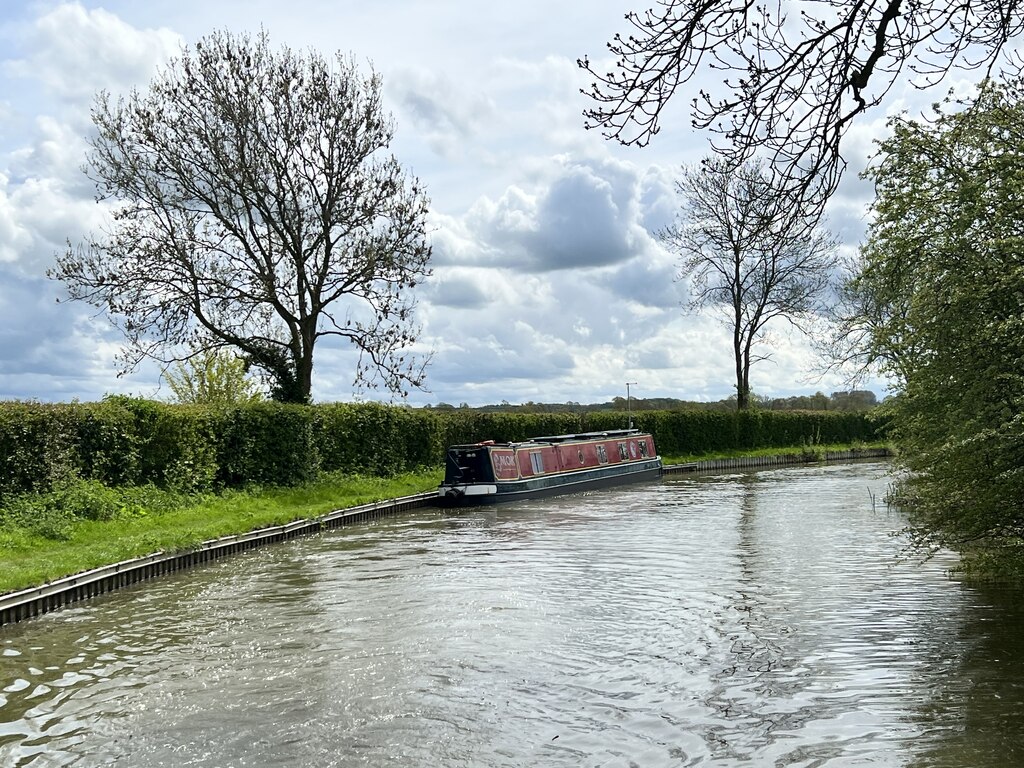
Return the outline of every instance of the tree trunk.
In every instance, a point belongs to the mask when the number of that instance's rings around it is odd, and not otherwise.
[[[738,331],[738,323],[737,329],[734,333],[734,349],[736,380],[737,404],[737,410],[745,410],[749,408],[749,388],[747,376],[748,374],[747,367],[749,364],[745,359],[742,339]]]
[[[737,386],[737,410],[745,410],[749,409],[749,388],[741,381]]]
[[[311,403],[311,392],[313,361],[313,345],[310,340],[304,347],[301,355],[295,362],[295,370],[297,395],[301,398],[300,402],[307,403]]]

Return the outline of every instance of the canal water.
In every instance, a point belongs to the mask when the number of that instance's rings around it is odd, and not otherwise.
[[[967,587],[948,577],[951,554],[923,561],[905,551],[903,519],[880,501],[889,481],[884,464],[853,464],[687,477],[591,494],[467,511],[427,510],[255,551],[0,630],[0,766],[11,766],[618,766],[1018,766],[1024,763],[1024,607],[1015,592]]]

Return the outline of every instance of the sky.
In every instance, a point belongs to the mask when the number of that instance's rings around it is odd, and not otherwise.
[[[104,227],[105,215],[83,170],[94,94],[143,88],[166,59],[218,28],[236,33],[266,30],[273,46],[350,53],[367,72],[371,66],[383,77],[385,105],[396,121],[395,157],[425,184],[429,196],[433,276],[417,290],[421,349],[433,352],[424,390],[410,393],[410,405],[606,401],[618,396],[661,397],[713,402],[735,393],[730,334],[716,317],[686,315],[687,285],[679,280],[677,258],[663,248],[654,233],[673,222],[678,205],[672,183],[682,165],[697,162],[709,149],[709,138],[691,129],[683,97],[671,103],[661,132],[647,148],[622,147],[584,128],[586,74],[575,63],[584,54],[600,62],[607,41],[625,29],[624,13],[645,8],[642,0],[526,0],[482,6],[469,0],[289,0],[19,2],[0,2],[0,400],[91,401],[116,393],[170,399],[170,391],[152,362],[119,377],[119,333],[90,306],[67,301],[63,286],[45,275],[59,251]],[[848,389],[838,375],[820,377],[806,340],[781,325],[772,331],[772,359],[751,369],[752,389],[761,396],[778,397]],[[886,118],[882,111],[856,124],[845,145],[850,171],[828,211],[830,227],[849,252],[863,236],[871,189],[857,177]],[[354,389],[355,355],[342,340],[317,347],[313,391],[314,401],[388,400],[388,393]],[[868,381],[865,386],[884,396],[885,381]],[[902,108],[898,89],[886,107],[889,112]]]

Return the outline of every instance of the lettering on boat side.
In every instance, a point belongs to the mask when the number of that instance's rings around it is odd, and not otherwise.
[[[491,457],[496,479],[516,479],[519,475],[519,470],[516,461],[516,456],[514,452],[510,451],[492,451]]]

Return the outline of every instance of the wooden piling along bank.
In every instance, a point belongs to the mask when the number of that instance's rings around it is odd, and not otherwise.
[[[35,617],[67,605],[146,580],[212,561],[236,553],[354,523],[362,522],[434,505],[437,494],[433,491],[331,512],[319,518],[298,520],[288,524],[205,542],[194,550],[174,554],[157,553],[80,573],[36,587],[0,596],[0,626]],[[665,474],[704,472],[727,469],[758,468],[824,461],[845,461],[857,459],[888,457],[887,449],[865,449],[848,451],[826,451],[820,458],[800,455],[719,459],[664,466]]]

